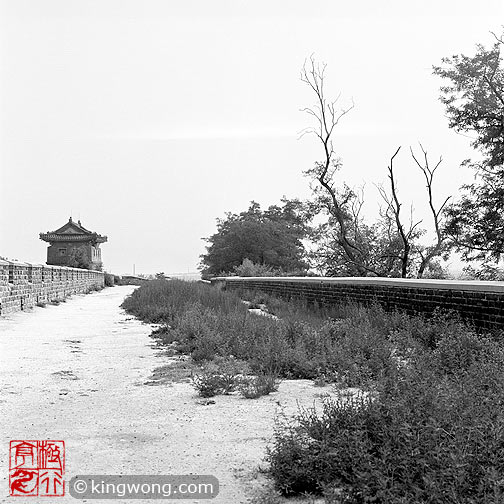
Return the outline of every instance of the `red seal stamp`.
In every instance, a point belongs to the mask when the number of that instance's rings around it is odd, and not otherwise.
[[[65,490],[64,474],[65,470],[65,446],[64,441],[48,440],[41,441],[37,440],[12,440],[10,444],[9,477],[9,490],[11,496],[26,496],[55,497],[64,496]]]

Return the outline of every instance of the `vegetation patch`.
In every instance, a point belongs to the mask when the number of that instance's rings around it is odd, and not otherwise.
[[[191,377],[195,366],[190,361],[180,360],[177,359],[164,366],[161,366],[155,369],[152,374],[144,385],[154,386],[170,384],[174,382],[180,382],[189,381]]]
[[[116,285],[115,276],[112,274],[105,272],[104,275],[104,282],[105,286],[110,287],[112,287]]]
[[[355,386],[354,394],[326,399],[322,410],[302,410],[295,418],[279,423],[268,456],[275,491],[284,496],[301,495],[308,492],[321,496],[329,503],[415,503],[422,502],[471,503],[504,502],[504,353],[501,334],[485,335],[477,334],[452,313],[438,313],[428,319],[395,312],[388,313],[378,306],[363,307],[354,304],[328,308],[296,301],[287,302],[259,293],[241,293],[250,304],[265,305],[278,319],[252,314],[236,293],[222,292],[206,284],[162,280],[150,282],[136,290],[123,304],[124,309],[146,321],[163,324],[153,334],[160,344],[177,353],[191,355],[195,368],[191,381],[201,397],[207,398],[220,394],[240,393],[246,398],[255,398],[277,390],[279,379],[309,378],[319,385],[330,384],[340,390]]]
[[[205,363],[199,371],[193,374],[192,379],[193,385],[196,389],[201,397],[209,398],[219,394],[229,394],[235,391],[243,378],[249,371],[249,367],[245,362],[237,360],[232,357],[215,357],[212,361]]]
[[[242,377],[239,382],[238,388],[242,396],[248,399],[255,399],[260,397],[277,391],[280,383],[280,381],[277,374],[272,372],[261,373],[255,376],[250,376]]]
[[[322,411],[303,410],[296,419],[278,427],[269,455],[272,475],[279,491],[286,495],[308,492],[325,494],[327,502],[342,503],[379,502],[383,503],[422,502],[458,503],[462,502],[489,503],[503,502],[504,496],[504,443],[501,436],[504,420],[500,406],[504,398],[503,373],[488,375],[502,360],[501,350],[490,361],[465,363],[461,367],[451,368],[449,376],[436,356],[424,359],[412,368],[402,370],[395,376],[381,382],[373,399],[363,395],[326,401]]]

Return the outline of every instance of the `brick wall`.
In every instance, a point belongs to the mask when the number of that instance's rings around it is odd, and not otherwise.
[[[0,260],[0,315],[22,310],[32,307],[38,303],[44,303],[61,300],[73,294],[80,293],[86,293],[94,289],[104,287],[104,272],[57,266],[53,266],[6,261]]]
[[[437,308],[457,311],[465,319],[473,322],[478,328],[504,328],[504,282],[399,279],[381,278],[362,278],[268,277],[227,277],[212,279],[213,284],[230,290],[241,289],[261,291],[285,298],[300,298],[323,304],[355,302],[363,304],[378,303],[388,310],[401,310],[411,314],[430,314]]]

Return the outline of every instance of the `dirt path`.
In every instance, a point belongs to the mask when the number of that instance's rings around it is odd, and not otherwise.
[[[296,410],[298,401],[308,406],[321,391],[307,381],[283,382],[279,392],[255,401],[233,396],[218,396],[213,405],[203,406],[189,383],[154,386],[145,385],[154,369],[167,363],[167,358],[156,352],[149,337],[151,327],[131,318],[118,307],[133,286],[111,288],[84,296],[76,296],[62,304],[11,315],[0,319],[0,401],[1,423],[0,465],[1,477],[0,502],[8,502],[8,448],[10,439],[65,439],[67,452],[66,480],[77,474],[212,474],[220,480],[220,494],[212,502],[227,504],[247,503],[251,488],[258,485],[255,480],[273,429],[275,415],[282,410],[290,414]],[[57,502],[78,502],[68,494]],[[34,503],[34,499],[17,498],[16,503]],[[140,500],[116,500],[115,502],[153,502]],[[52,498],[39,498],[36,502],[50,502]],[[186,499],[179,502],[206,502],[201,500]]]

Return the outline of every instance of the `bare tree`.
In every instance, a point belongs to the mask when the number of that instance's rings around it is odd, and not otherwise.
[[[434,174],[442,162],[442,156],[434,167],[430,166],[426,150],[420,145],[423,156],[423,164],[419,160],[410,146],[410,153],[415,163],[423,173],[426,183],[428,203],[432,217],[435,234],[434,242],[428,246],[423,246],[418,243],[418,239],[425,231],[419,228],[422,221],[413,222],[413,210],[411,206],[408,227],[404,224],[401,211],[402,205],[399,198],[393,163],[401,147],[396,150],[390,161],[388,168],[388,177],[390,184],[390,191],[386,190],[381,186],[377,186],[380,194],[386,205],[380,212],[389,243],[393,244],[396,236],[400,243],[400,247],[390,247],[392,257],[400,263],[401,277],[414,276],[421,279],[426,271],[432,264],[434,259],[441,256],[449,250],[450,244],[446,233],[443,227],[443,211],[451,197],[447,197],[439,208],[434,205],[433,190]]]
[[[425,177],[429,207],[432,215],[434,228],[436,236],[434,243],[423,250],[419,250],[421,260],[418,270],[417,277],[422,279],[425,270],[434,258],[443,254],[449,247],[447,234],[443,231],[442,222],[443,211],[452,196],[447,197],[437,210],[433,200],[433,181],[435,172],[441,164],[443,160],[441,156],[433,168],[430,167],[426,150],[419,143],[423,156],[423,163],[420,163],[414,153],[413,149],[410,147],[411,156]]]
[[[301,136],[308,134],[316,137],[321,145],[323,154],[322,160],[315,162],[314,167],[305,172],[311,179],[315,197],[311,211],[314,215],[324,209],[329,219],[314,231],[312,235],[319,247],[311,254],[331,275],[349,274],[353,276],[400,276],[404,278],[417,274],[421,278],[434,259],[446,251],[446,237],[442,228],[441,216],[449,197],[437,211],[433,202],[433,177],[442,159],[432,169],[429,164],[426,151],[420,146],[424,155],[424,165],[419,162],[410,148],[413,158],[422,171],[426,180],[429,205],[433,216],[437,242],[430,246],[422,248],[417,241],[424,231],[419,228],[422,221],[414,222],[412,207],[407,221],[399,196],[393,163],[401,148],[396,149],[387,168],[388,172],[389,188],[377,187],[386,207],[380,209],[381,221],[371,225],[366,224],[360,215],[364,201],[363,190],[355,191],[342,181],[336,179],[343,163],[334,150],[333,140],[336,127],[341,119],[354,107],[353,103],[345,107],[338,107],[340,95],[333,102],[327,99],[324,88],[326,64],[318,64],[312,55],[304,64],[301,73],[301,80],[309,87],[316,97],[315,105],[301,110],[314,118],[316,124],[303,130]]]
[[[418,227],[422,221],[413,223],[412,212],[412,208],[410,211],[410,216],[408,229],[404,224],[401,218],[401,212],[402,204],[399,200],[398,194],[397,183],[395,178],[393,166],[394,160],[401,148],[400,145],[391,158],[387,168],[390,185],[390,193],[385,190],[382,186],[377,186],[382,198],[386,204],[386,209],[384,215],[389,221],[387,226],[389,241],[393,242],[392,222],[400,242],[401,246],[395,256],[400,261],[400,270],[402,278],[406,278],[410,272],[411,266],[411,254],[413,250],[415,241],[418,237]]]
[[[354,107],[353,103],[349,106],[341,108],[337,107],[340,95],[334,101],[330,101],[325,97],[324,84],[326,65],[317,63],[312,55],[304,64],[301,73],[301,79],[314,93],[316,97],[316,105],[301,110],[314,117],[316,126],[303,129],[301,136],[308,134],[315,135],[322,145],[323,153],[323,159],[316,162],[313,168],[305,172],[316,184],[314,191],[317,195],[320,206],[324,207],[337,224],[337,243],[343,250],[346,262],[352,265],[359,275],[378,274],[375,270],[367,264],[365,251],[358,245],[356,223],[358,226],[360,209],[354,191],[342,182],[338,190],[336,183],[336,174],[341,167],[341,159],[336,156],[333,144],[333,136],[335,128],[341,119]]]

